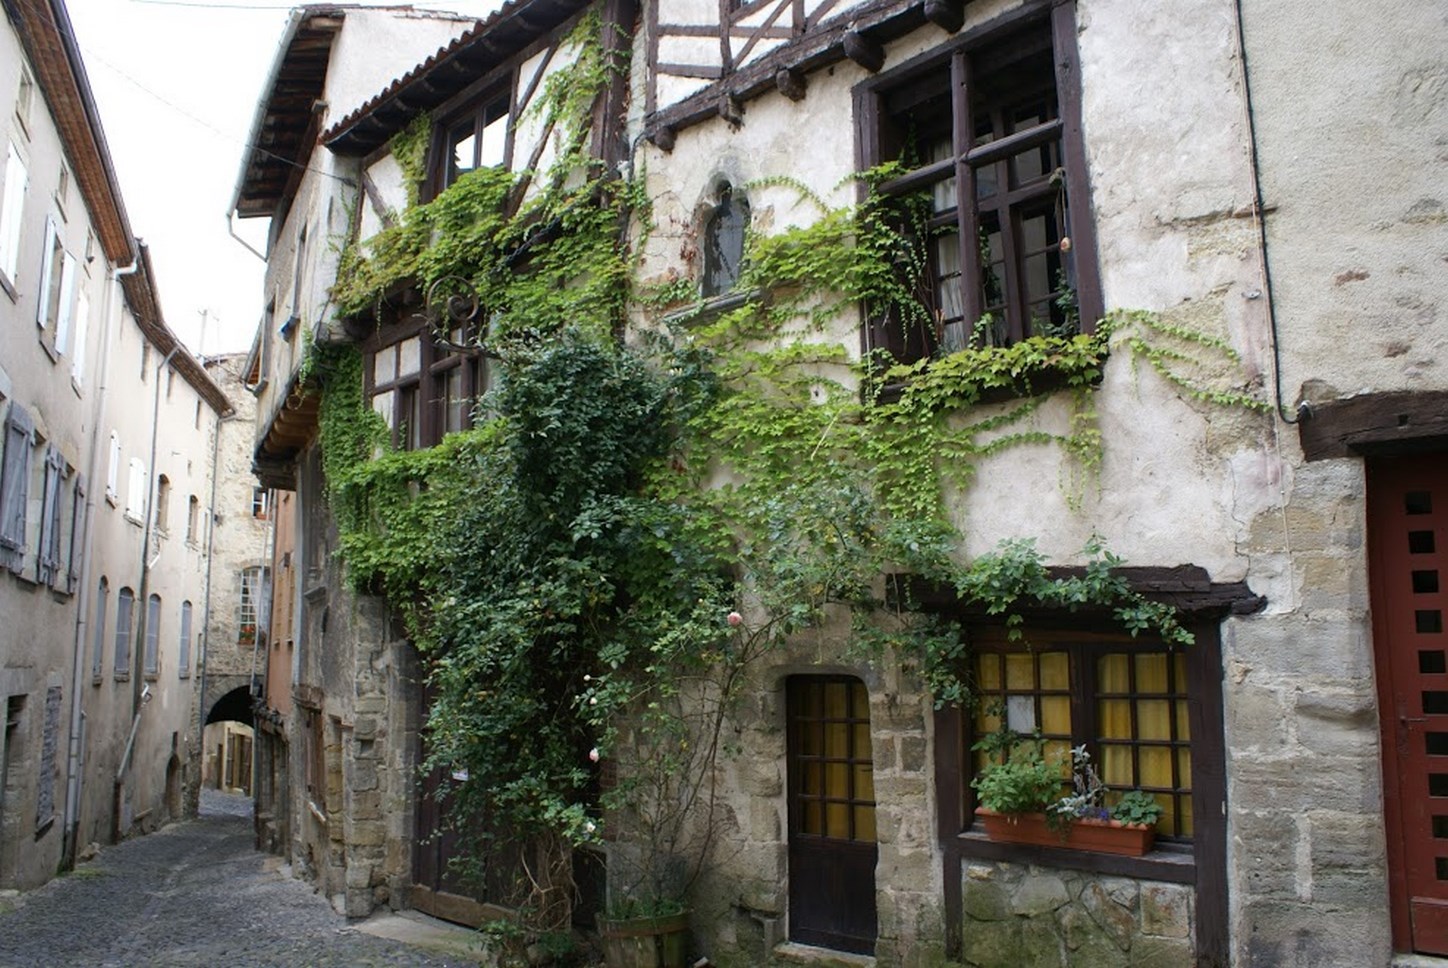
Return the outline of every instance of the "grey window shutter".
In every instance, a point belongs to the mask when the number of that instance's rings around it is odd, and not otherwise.
[[[85,546],[84,541],[86,484],[84,476],[77,474],[74,486],[74,499],[72,507],[72,523],[68,556],[67,593],[74,593],[78,587],[82,564],[81,559]]]
[[[33,423],[27,411],[17,404],[12,404],[5,422],[3,463],[0,467],[0,563],[12,571],[18,571],[22,566],[25,550],[26,510],[28,495],[30,450],[33,433]]]
[[[59,452],[52,444],[46,450],[42,496],[42,512],[40,522],[40,539],[37,551],[37,582],[54,587],[57,576],[59,553],[61,516],[60,512],[63,463]]]

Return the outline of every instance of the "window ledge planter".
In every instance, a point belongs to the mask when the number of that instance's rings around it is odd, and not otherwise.
[[[1065,827],[1054,829],[1048,825],[1045,813],[1004,814],[982,807],[975,812],[989,838],[996,842],[1026,844],[1140,857],[1149,852],[1154,844],[1155,830],[1153,826],[1124,824],[1114,820],[1077,819]]]
[[[600,915],[597,920],[607,968],[684,968],[689,913],[685,911],[678,914],[620,919],[609,919]]]

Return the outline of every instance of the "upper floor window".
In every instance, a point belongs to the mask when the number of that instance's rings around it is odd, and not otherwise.
[[[269,520],[269,493],[267,489],[262,487],[253,487],[253,492],[251,504],[251,513],[254,518],[260,520]]]
[[[185,540],[187,544],[195,545],[199,539],[200,507],[199,500],[194,494],[188,497],[188,508]]]
[[[249,645],[257,641],[259,620],[262,616],[262,606],[269,570],[259,565],[242,569],[241,577],[238,619],[239,618],[238,642]]]
[[[3,462],[0,466],[0,563],[16,572],[22,569],[26,551],[28,507],[31,472],[31,452],[34,435],[34,424],[28,412],[12,401],[4,425]]]
[[[10,141],[3,173],[3,184],[0,188],[0,285],[13,289],[16,281],[22,222],[22,214],[26,193],[28,174],[26,163],[15,144]]]
[[[479,168],[511,166],[512,134],[510,92],[506,86],[490,92],[472,107],[457,115],[442,126],[441,149],[435,173],[435,190],[440,192],[466,173]]]
[[[163,474],[158,477],[155,497],[156,507],[154,518],[154,523],[157,530],[165,534],[169,529],[169,508],[171,496],[171,484],[168,477]]]
[[[181,607],[178,658],[178,677],[187,678],[190,674],[190,643],[192,631],[192,605],[191,601],[184,601]]]
[[[134,593],[129,587],[123,587],[118,593],[115,635],[113,674],[117,678],[125,678],[129,676],[130,649],[130,639],[132,632]]]
[[[92,652],[91,671],[93,680],[97,682],[102,678],[105,636],[105,624],[108,605],[109,585],[107,578],[102,576],[98,584],[92,639]]]
[[[15,104],[15,114],[23,129],[28,132],[30,122],[35,89],[35,83],[29,71],[22,66],[20,74]]]
[[[717,205],[705,222],[703,244],[703,267],[700,293],[705,297],[721,295],[730,291],[738,281],[742,266],[746,231],[749,224],[749,204],[744,196],[735,194],[729,184],[725,183],[720,189]]]
[[[871,82],[857,98],[869,130],[864,152],[868,165],[898,160],[909,172],[881,186],[884,193],[919,200],[902,206],[904,231],[923,247],[927,273],[916,289],[926,309],[925,320],[870,319],[869,345],[905,362],[974,345],[1006,345],[1036,335],[1068,336],[1090,328],[1101,313],[1084,157],[1079,135],[1073,10],[1067,3],[1056,8],[1048,19],[1013,33],[953,49],[936,62]]]
[[[463,350],[473,339],[470,329],[455,326],[445,340],[434,338],[430,329],[424,326],[389,344],[376,348],[368,358],[367,391],[371,404],[392,426],[392,443],[397,449],[410,450],[436,445],[445,434],[473,427],[475,407],[488,386],[488,368],[482,355]]]
[[[40,284],[41,298],[37,305],[37,323],[47,340],[58,354],[67,352],[76,281],[76,259],[66,251],[54,219],[46,218],[46,241],[41,269]]]
[[[159,644],[162,600],[158,594],[152,594],[148,599],[146,619],[144,665],[144,672],[147,677],[157,676],[159,669]]]

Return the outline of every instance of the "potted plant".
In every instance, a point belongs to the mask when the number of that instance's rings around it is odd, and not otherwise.
[[[1153,796],[1137,789],[1123,794],[1113,806],[1107,807],[1108,790],[1096,773],[1084,745],[1070,750],[1069,761],[1072,793],[1060,794],[1067,765],[1066,754],[1047,761],[1038,739],[1022,751],[1014,742],[1002,745],[998,740],[984,741],[984,748],[1001,750],[1002,759],[985,767],[971,785],[977,790],[979,804],[976,813],[990,839],[1001,842],[1030,844],[1135,856],[1146,854],[1154,844],[1155,826],[1163,811]]]

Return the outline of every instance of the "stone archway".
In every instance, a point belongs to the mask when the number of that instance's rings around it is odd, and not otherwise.
[[[250,676],[225,676],[207,684],[198,768],[198,795],[201,787],[250,795],[252,791],[252,763],[255,724]]]

